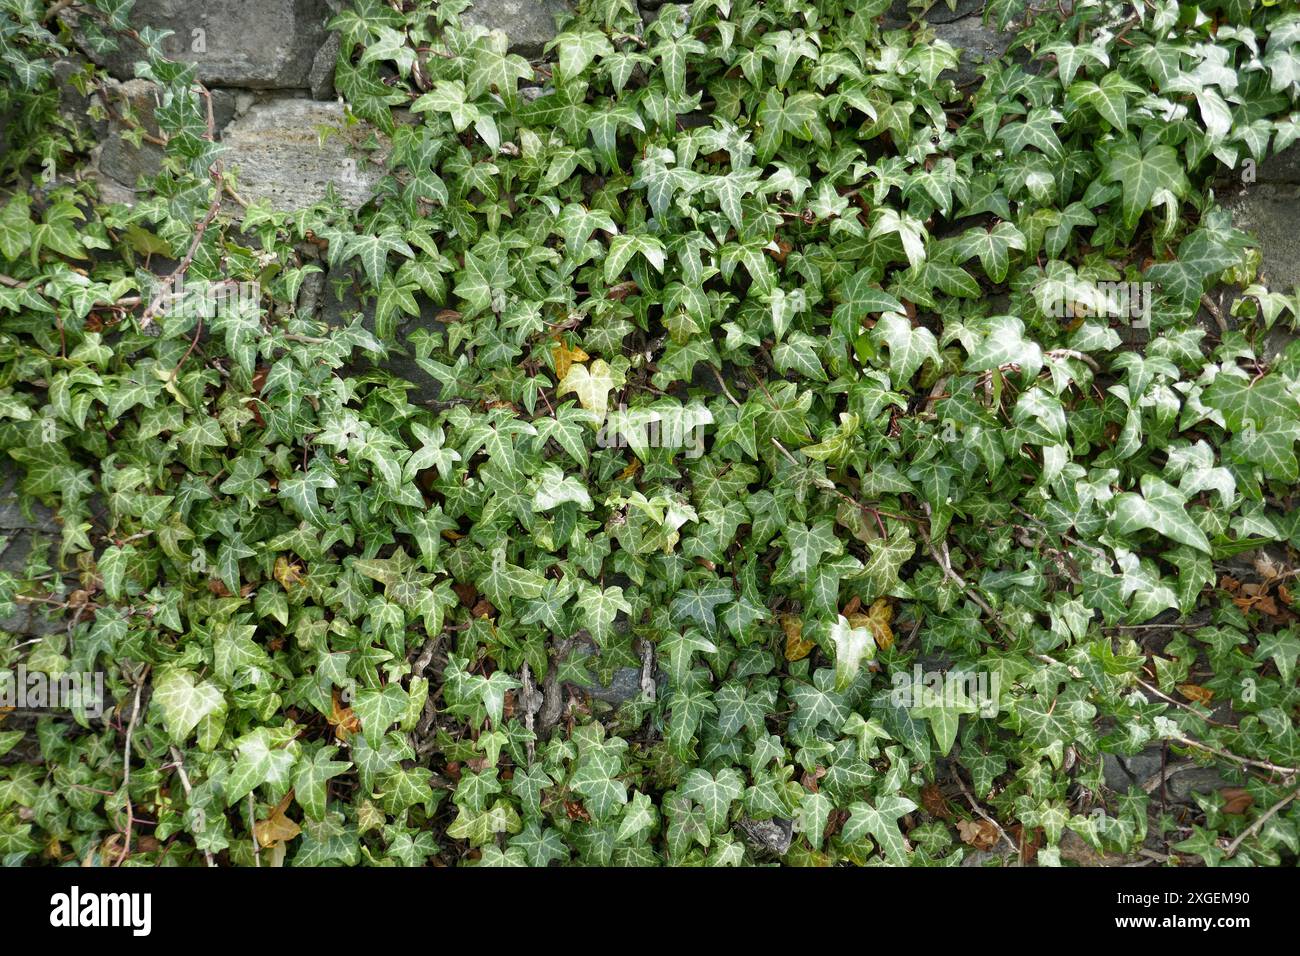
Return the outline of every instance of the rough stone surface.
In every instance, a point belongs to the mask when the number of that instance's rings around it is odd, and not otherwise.
[[[983,24],[980,14],[976,14],[947,22],[935,22],[932,27],[938,37],[960,50],[961,58],[956,74],[956,82],[960,85],[978,79],[976,67],[986,61],[996,59],[1006,52],[1013,38],[1011,34],[998,31],[995,26]]]
[[[639,668],[625,667],[615,672],[609,686],[603,686],[596,684],[581,687],[582,691],[592,698],[617,706],[629,700],[635,699],[641,695],[641,672]]]
[[[984,0],[955,0],[954,8],[950,10],[945,0],[940,0],[925,14],[925,19],[933,24],[950,22],[980,13],[984,6]],[[891,29],[906,26],[911,22],[907,0],[897,0],[883,17],[882,22],[885,27]]]
[[[1232,783],[1214,768],[1206,767],[1196,767],[1174,774],[1167,779],[1166,791],[1170,799],[1177,802],[1190,804],[1194,802],[1194,794],[1208,794],[1216,790],[1241,785]]]
[[[372,131],[365,126],[346,127],[344,107],[336,102],[281,99],[252,105],[247,114],[238,118],[225,129],[221,140],[227,148],[223,158],[228,169],[238,168],[239,192],[249,203],[264,199],[280,210],[301,209],[325,198],[327,186],[333,184],[342,201],[354,208],[369,200],[384,171],[360,148]],[[320,130],[328,126],[337,130],[320,142]]]
[[[152,177],[158,173],[163,156],[163,147],[144,139],[138,147],[123,137],[130,125],[124,119],[130,114],[151,136],[158,136],[159,129],[153,115],[158,103],[155,84],[147,80],[134,79],[119,83],[113,83],[106,88],[107,98],[106,108],[110,117],[106,134],[102,139],[96,167],[103,182],[105,176],[129,195],[140,176]],[[227,90],[212,90],[214,124],[218,130],[235,117],[237,111],[236,96]]]
[[[1124,793],[1132,786],[1140,787],[1161,770],[1161,749],[1158,745],[1146,749],[1133,756],[1129,757],[1107,753],[1103,755],[1103,772],[1106,785],[1115,792]]]
[[[1082,867],[1110,867],[1121,866],[1130,861],[1130,858],[1120,854],[1096,851],[1072,830],[1067,829],[1063,832],[1059,846],[1060,857],[1062,861]]]
[[[960,865],[964,868],[992,868],[1017,867],[1021,865],[1017,855],[1008,849],[1003,844],[996,850],[975,850],[967,847]]]
[[[477,25],[505,32],[509,38],[511,51],[527,57],[536,57],[557,32],[555,19],[557,15],[571,10],[570,5],[563,0],[475,0],[472,6],[461,14],[462,25]]]
[[[338,34],[330,33],[329,37],[316,54],[309,72],[308,81],[313,97],[318,100],[328,100],[334,98],[334,81],[336,64],[340,48]]]
[[[1148,747],[1131,757],[1103,754],[1103,770],[1106,786],[1122,794],[1132,786],[1142,787],[1157,780],[1162,770],[1161,746],[1157,744]],[[1180,758],[1170,755],[1163,765],[1167,775],[1165,781],[1165,794],[1171,802],[1189,804],[1194,802],[1193,795],[1235,785],[1214,768],[1191,766],[1182,763]]]
[[[1266,183],[1300,185],[1300,143],[1296,143],[1284,150],[1267,158],[1256,170],[1257,182]]]
[[[137,0],[129,18],[136,29],[146,26],[174,32],[163,44],[167,56],[196,65],[199,80],[207,85],[234,86],[263,89],[308,87],[313,60],[328,36],[324,24],[331,11],[327,0],[207,0],[199,4],[190,0]],[[115,52],[97,57],[119,80],[134,77],[134,63],[142,57],[142,47],[126,38]]]
[[[1229,191],[1219,198],[1232,214],[1235,226],[1257,234],[1263,259],[1261,270],[1265,283],[1274,291],[1289,293],[1300,284],[1300,142],[1268,158],[1255,169],[1253,183],[1232,183]],[[1274,352],[1290,340],[1286,338],[1273,343]]]
[[[0,463],[0,572],[21,574],[37,537],[58,538],[59,526],[52,513],[42,506],[36,505],[27,513],[20,506],[16,488],[17,474],[14,465],[7,461]],[[38,605],[21,606],[10,618],[0,619],[0,632],[38,636],[58,630],[61,624]]]
[[[760,821],[744,818],[736,824],[748,843],[757,849],[763,850],[782,857],[788,850],[793,841],[793,821],[789,819],[777,818]]]
[[[1259,239],[1263,260],[1261,272],[1267,285],[1274,291],[1289,293],[1300,284],[1300,185],[1282,182],[1259,181],[1242,189],[1223,203],[1231,212],[1236,227],[1255,233]],[[1293,156],[1273,168],[1286,169],[1284,162],[1296,160]]]
[[[28,515],[20,506],[17,485],[18,474],[15,466],[6,460],[0,467],[0,533],[8,533],[25,530],[46,533],[58,533],[59,526],[52,513],[46,508],[40,505],[34,505]]]
[[[975,15],[981,15],[985,6],[984,0],[955,0],[951,9],[946,0],[942,0],[934,5],[926,14],[926,19],[932,23],[947,23]],[[899,0],[898,5],[906,6],[906,0]]]
[[[91,65],[86,58],[74,54],[61,58],[53,64],[52,69],[59,93],[60,110],[64,117],[79,123],[94,136],[95,140],[102,140],[106,134],[107,124],[103,121],[93,119],[89,114],[90,107],[95,98],[93,93],[82,94],[74,82],[74,77]],[[3,141],[0,139],[0,152],[3,152]]]
[[[323,271],[307,273],[300,286],[295,306],[295,314],[308,318],[316,318],[323,305],[326,283],[326,276]]]

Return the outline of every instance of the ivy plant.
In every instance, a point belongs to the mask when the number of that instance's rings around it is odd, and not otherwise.
[[[958,83],[959,53],[922,19],[889,29],[888,0],[708,0],[666,5],[646,24],[631,0],[580,0],[536,62],[512,53],[507,36],[461,20],[464,2],[354,0],[335,15],[338,94],[369,136],[383,180],[355,211],[334,197],[292,213],[243,199],[193,66],[166,59],[160,32],[133,27],[130,0],[0,2],[0,113],[8,117],[0,194],[0,436],[23,507],[49,507],[57,525],[0,578],[0,614],[37,608],[48,622],[36,637],[0,636],[0,666],[105,676],[105,709],[0,713],[0,857],[6,864],[235,865],[740,865],[956,865],[976,852],[1050,865],[1147,851],[1168,864],[1279,865],[1300,853],[1296,577],[1300,356],[1297,292],[1264,284],[1257,245],[1216,202],[1216,189],[1300,138],[1300,13],[1267,0],[1085,0],[1060,7],[993,0],[985,18],[1010,30],[1008,52]],[[107,204],[81,169],[92,137],[57,106],[70,81],[94,90],[96,67],[58,81],[54,66],[81,42],[103,51],[128,39],[145,51],[135,70],[157,86],[161,169],[139,181],[135,205]],[[1104,766],[1155,747],[1225,778],[1180,809],[1146,779],[1118,788]],[[312,286],[352,307],[310,308]]]

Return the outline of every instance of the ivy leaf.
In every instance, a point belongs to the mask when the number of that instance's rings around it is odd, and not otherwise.
[[[874,838],[889,863],[898,866],[907,866],[909,855],[906,842],[897,824],[899,818],[917,809],[917,805],[909,799],[896,795],[886,795],[873,803],[855,802],[850,807],[850,818],[843,829],[843,839],[851,843],[868,834]]]
[[[355,258],[360,260],[367,277],[373,285],[378,286],[385,275],[387,256],[392,252],[412,259],[416,254],[403,239],[396,227],[390,227],[377,234],[364,234],[353,236],[348,242],[346,256],[350,259]]]
[[[989,320],[987,334],[970,352],[965,368],[970,371],[990,370],[1010,365],[1018,365],[1027,377],[1034,377],[1044,364],[1042,350],[1036,342],[1026,339],[1024,323],[1014,316],[996,316]]]
[[[1025,237],[1014,224],[1000,221],[990,230],[970,229],[960,237],[954,247],[954,252],[959,261],[978,256],[986,274],[995,283],[1002,283],[1007,275],[1010,263],[1009,249],[1026,250]]]
[[[490,90],[497,92],[509,103],[515,102],[518,96],[517,85],[518,80],[532,78],[532,70],[526,60],[515,54],[508,53],[508,39],[501,31],[492,31],[475,41],[470,53],[471,63],[467,79],[467,90],[470,97],[475,98]]]
[[[604,278],[607,283],[613,283],[623,272],[628,263],[634,255],[640,254],[659,272],[663,272],[666,262],[664,246],[660,240],[652,236],[639,234],[631,235],[623,234],[614,236],[611,240],[609,252],[605,260]]]
[[[234,806],[244,797],[259,786],[266,785],[276,789],[287,784],[296,761],[297,744],[291,740],[286,747],[272,731],[265,727],[260,727],[236,740],[236,758],[226,782],[225,791],[227,806]]]
[[[727,767],[714,774],[700,768],[693,769],[683,782],[680,792],[702,806],[706,823],[711,832],[721,832],[727,822],[731,804],[740,797],[744,790],[743,780],[737,770]]]
[[[1187,504],[1186,497],[1174,488],[1153,475],[1147,474],[1141,477],[1141,494],[1123,493],[1115,498],[1112,522],[1117,533],[1126,534],[1136,530],[1150,529],[1170,539],[1207,553],[1211,551],[1210,544],[1204,533],[1191,519],[1186,510]]]
[[[358,691],[353,709],[360,719],[363,732],[372,747],[378,747],[380,741],[390,726],[402,717],[406,712],[408,699],[406,694],[399,685],[390,684],[382,688],[366,688]]]
[[[608,55],[614,52],[614,48],[608,37],[594,29],[561,33],[553,43],[558,49],[558,59],[560,74],[565,78],[579,77],[587,67],[595,58]]]
[[[840,692],[846,691],[856,678],[862,661],[874,659],[876,644],[872,631],[866,627],[852,628],[844,615],[839,615],[836,623],[831,626],[830,639],[835,649],[835,691]]]
[[[1186,192],[1187,180],[1176,151],[1171,146],[1157,145],[1144,152],[1134,143],[1129,142],[1112,148],[1104,172],[1106,180],[1120,182],[1123,193],[1122,210],[1125,225],[1130,228],[1136,225],[1141,215],[1151,207],[1153,198],[1158,190],[1167,190],[1180,197]]]
[[[478,583],[479,587],[492,603],[499,607],[505,606],[511,597],[531,600],[540,597],[545,589],[546,579],[535,572],[506,562],[504,546],[495,553],[489,571]]]
[[[874,330],[875,337],[889,347],[891,377],[896,387],[908,382],[928,358],[937,366],[942,365],[935,337],[928,329],[921,327],[913,328],[905,316],[892,312],[884,315],[878,320]]]
[[[1071,84],[1069,88],[1069,97],[1091,107],[1116,131],[1122,134],[1128,129],[1127,106],[1127,95],[1132,94],[1141,94],[1141,88],[1125,80],[1119,72],[1109,72],[1103,76],[1100,82],[1082,81]]]
[[[608,411],[608,393],[621,384],[621,376],[617,375],[603,359],[594,359],[589,367],[579,363],[572,364],[563,380],[559,383],[556,393],[558,398],[570,393],[575,394],[583,407],[603,420]]]
[[[579,594],[576,604],[584,624],[597,644],[604,647],[609,645],[613,637],[613,624],[619,611],[630,615],[633,607],[624,599],[622,588],[617,586],[602,588],[581,583],[579,587]]]
[[[199,679],[190,672],[175,668],[170,668],[153,678],[153,701],[160,709],[165,727],[173,743],[183,744],[203,719],[215,714],[225,706],[223,695],[217,687],[208,681]]]
[[[293,784],[296,800],[310,819],[322,821],[326,818],[326,786],[329,780],[346,772],[352,768],[351,762],[332,760],[339,748],[331,746],[325,746],[310,752],[304,751],[299,757],[294,771]]]

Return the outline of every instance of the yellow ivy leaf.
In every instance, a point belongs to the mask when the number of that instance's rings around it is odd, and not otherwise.
[[[885,598],[879,598],[871,606],[868,612],[849,615],[848,619],[852,627],[857,628],[865,627],[871,630],[876,645],[882,650],[887,650],[892,647],[895,639],[890,624],[893,613],[893,608]]]
[[[786,636],[786,646],[785,655],[787,661],[792,662],[801,660],[809,655],[816,645],[814,641],[802,640],[802,619],[796,615],[788,614],[781,616],[781,624]]]
[[[283,554],[276,558],[273,571],[274,579],[287,591],[292,590],[292,586],[300,582],[302,574],[302,567],[296,563],[289,561]]]
[[[564,341],[557,341],[553,347],[553,356],[557,381],[563,381],[573,363],[578,362],[586,362],[589,358],[588,354],[579,347],[569,347]]]
[[[267,819],[255,822],[254,832],[259,844],[264,848],[292,840],[301,833],[300,827],[285,814],[294,794],[292,788]]]
[[[596,359],[591,363],[590,368],[576,362],[572,364],[557,388],[557,398],[569,393],[575,393],[583,408],[596,412],[600,419],[604,419],[608,410],[608,400],[609,392],[620,384],[610,366],[602,359]]]

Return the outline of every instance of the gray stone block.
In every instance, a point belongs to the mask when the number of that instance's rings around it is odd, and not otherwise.
[[[1295,143],[1284,150],[1269,157],[1259,165],[1256,171],[1257,182],[1266,183],[1300,185],[1300,143]]]
[[[348,375],[363,375],[376,366],[397,377],[411,383],[414,387],[408,394],[409,400],[416,403],[437,401],[441,393],[441,384],[422,368],[413,356],[413,348],[405,344],[411,332],[417,328],[442,330],[446,327],[435,318],[440,309],[418,293],[415,298],[422,309],[422,314],[398,325],[396,339],[387,358],[372,365],[362,356],[358,356],[341,371]],[[375,300],[372,296],[364,305],[357,295],[353,274],[345,269],[334,274],[323,276],[319,289],[308,290],[306,282],[300,292],[299,313],[305,315],[310,308],[313,314],[319,302],[320,320],[333,328],[350,324],[356,313],[361,313],[364,327],[374,331]]]
[[[783,857],[793,842],[793,821],[789,819],[777,818],[760,821],[751,820],[747,817],[739,821],[736,825],[749,844],[756,849]]]
[[[624,667],[615,672],[609,685],[605,686],[594,684],[581,686],[581,690],[593,699],[604,701],[614,706],[618,706],[641,695],[641,669],[633,667]]]
[[[105,87],[105,95],[96,94],[94,100],[106,99],[105,106],[109,119],[102,133],[102,140],[97,153],[95,168],[105,200],[131,203],[134,199],[133,188],[140,176],[151,177],[159,172],[164,152],[164,147],[143,138],[137,146],[127,138],[133,124],[138,124],[152,137],[160,137],[154,113],[159,104],[156,84],[141,78],[120,82],[109,80]],[[211,91],[215,130],[219,131],[237,115],[237,96],[229,90],[215,89]]]
[[[985,25],[978,14],[946,22],[936,22],[931,25],[938,38],[960,49],[960,62],[956,75],[956,82],[960,85],[979,79],[975,68],[986,61],[995,60],[1006,52],[1013,38],[1012,34],[1000,32],[994,25]]]
[[[530,58],[539,56],[545,44],[555,37],[557,32],[555,19],[557,15],[572,10],[566,0],[475,0],[472,6],[459,16],[464,26],[477,25],[507,33],[511,51]]]
[[[82,71],[93,68],[87,59],[78,55],[70,55],[57,60],[52,67],[55,82],[59,95],[60,112],[65,118],[79,124],[93,135],[95,139],[102,139],[107,129],[107,121],[95,120],[88,115],[91,105],[96,99],[92,91],[82,93],[73,79]]]
[[[280,98],[254,104],[244,116],[238,118],[225,129],[221,140],[227,148],[223,158],[227,169],[238,168],[238,190],[246,201],[266,200],[278,210],[296,210],[323,200],[331,183],[343,202],[354,209],[367,201],[385,172],[361,147],[374,131],[364,124],[346,126],[344,106],[336,102]],[[333,129],[322,141],[322,129]]]
[[[265,89],[307,88],[314,58],[328,36],[324,24],[331,11],[326,0],[206,0],[201,4],[188,0],[137,0],[129,18],[132,26],[174,31],[164,42],[164,51],[170,58],[195,64],[199,81],[205,84]],[[143,47],[124,37],[115,53],[89,54],[120,80],[135,77],[134,64],[142,58]]]
[[[0,572],[21,575],[38,536],[44,537],[46,546],[61,533],[53,512],[41,505],[33,504],[25,510],[20,503],[17,491],[18,468],[6,458],[0,465]],[[0,620],[0,632],[4,632],[29,636],[40,636],[58,630],[65,625],[58,614],[50,614],[48,607],[40,604],[20,605],[15,615]]]
[[[937,0],[923,18],[933,24],[950,22],[981,13],[984,7],[984,0],[955,0],[955,8],[949,9],[946,0]],[[882,24],[887,29],[894,29],[907,26],[911,21],[907,0],[896,0],[882,18]]]
[[[1291,293],[1300,283],[1300,185],[1261,181],[1243,188],[1224,202],[1238,228],[1252,232],[1258,237],[1263,259],[1261,272],[1268,287],[1273,291]]]
[[[100,149],[97,164],[98,172],[125,187],[133,187],[140,176],[152,177],[159,172],[164,148],[143,139],[137,147],[124,137],[129,130],[128,120],[140,123],[149,135],[159,136],[159,128],[153,116],[157,105],[155,84],[145,80],[133,79],[106,87],[105,107],[111,118]]]
[[[336,64],[340,49],[338,34],[331,33],[326,41],[319,49],[314,59],[309,73],[308,82],[313,98],[320,100],[333,99],[335,94],[334,81]]]
[[[1216,790],[1228,787],[1239,786],[1226,779],[1223,775],[1213,768],[1206,767],[1202,768],[1198,767],[1170,775],[1166,785],[1166,792],[1173,802],[1192,804],[1194,794],[1208,794]]]

